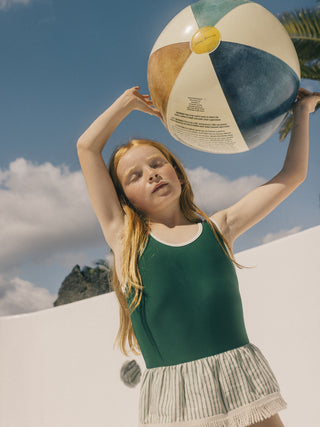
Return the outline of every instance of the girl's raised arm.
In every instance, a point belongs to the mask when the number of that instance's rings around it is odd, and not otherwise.
[[[305,179],[307,175],[309,152],[309,115],[314,111],[316,106],[320,101],[320,93],[316,92],[312,93],[300,87],[297,100],[293,107],[293,123],[290,141],[285,161],[283,167],[279,173],[266,183],[251,191],[236,203],[228,208],[218,212],[210,217],[217,222],[228,242],[232,246],[236,238],[264,218],[273,210],[299,186]]]
[[[106,143],[113,132],[123,119],[133,110],[139,110],[162,118],[160,112],[152,107],[152,101],[148,99],[150,95],[141,95],[138,90],[140,88],[137,86],[127,90],[106,110],[98,117],[80,137],[77,142],[77,150],[80,163],[87,187],[92,205],[101,227],[107,243],[115,251],[120,241],[120,236],[124,222],[124,215],[115,189],[107,168],[102,157],[102,151]]]

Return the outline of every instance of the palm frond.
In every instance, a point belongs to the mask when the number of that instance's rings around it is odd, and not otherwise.
[[[293,120],[293,116],[290,112],[289,114],[285,120],[283,122],[280,128],[279,133],[280,142],[282,142],[286,137],[289,133],[292,127]]]
[[[300,64],[301,72],[301,78],[307,79],[320,81],[320,61],[312,65],[310,65]]]
[[[300,62],[305,63],[315,60],[319,60],[320,56],[320,9],[302,9],[283,13],[278,15],[278,18],[285,28],[295,46]]]
[[[286,12],[278,15],[278,18],[287,31],[296,49],[299,60],[301,71],[301,78],[320,81],[320,7],[318,6],[314,9],[305,9]],[[280,141],[283,141],[287,136],[292,128],[293,118],[292,112],[290,111],[282,123],[279,132]],[[316,105],[316,112],[320,107],[320,105]],[[320,0],[316,1],[320,4]]]
[[[292,129],[293,119],[293,115],[290,110],[287,116],[282,123],[281,128],[280,126],[279,134],[280,142],[284,141],[284,140]],[[320,104],[318,104],[315,109],[316,112],[320,107]]]

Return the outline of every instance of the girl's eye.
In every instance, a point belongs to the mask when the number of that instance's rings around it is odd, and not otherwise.
[[[165,161],[159,160],[156,161],[151,164],[151,167],[155,167],[153,168],[161,166],[164,162]]]
[[[130,176],[130,182],[133,181],[137,180],[140,174],[136,172],[134,173]]]

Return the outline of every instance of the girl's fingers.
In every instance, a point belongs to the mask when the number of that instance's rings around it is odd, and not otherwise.
[[[299,92],[298,92],[296,100],[298,101],[308,96],[320,96],[320,92],[311,92],[303,88],[299,88]]]

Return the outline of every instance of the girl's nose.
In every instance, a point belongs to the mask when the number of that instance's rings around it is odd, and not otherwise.
[[[156,178],[158,177],[158,173],[154,172],[152,173],[151,173],[149,177],[149,181],[151,181]]]

